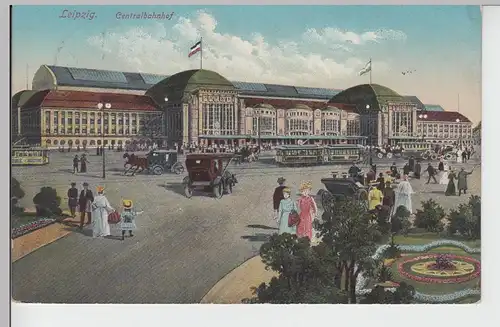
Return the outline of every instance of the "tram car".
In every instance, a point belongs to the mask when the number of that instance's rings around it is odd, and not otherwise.
[[[23,166],[40,165],[44,165],[49,164],[49,151],[47,148],[39,147],[26,147],[20,146],[22,147],[13,147],[11,151],[11,166]]]
[[[275,161],[278,166],[306,166],[343,163],[363,160],[363,147],[360,145],[331,145],[327,146],[311,145],[286,145],[282,146],[276,147],[276,152]]]

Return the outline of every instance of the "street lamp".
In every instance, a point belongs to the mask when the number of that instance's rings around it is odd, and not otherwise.
[[[109,109],[108,110],[112,107],[110,103],[101,103],[101,102],[97,104],[97,108],[102,111],[102,119],[101,123],[102,137],[102,154],[101,152],[102,158],[102,178],[104,179],[106,178],[105,163],[106,165],[105,155],[105,151],[104,142],[105,136],[104,131],[105,133],[104,124],[104,119],[105,109]]]
[[[427,114],[420,114],[419,117],[421,119],[427,119],[428,115],[427,117]]]
[[[369,160],[369,164],[371,168],[373,165],[373,154],[372,135],[372,111],[370,110],[370,106],[368,103],[365,107],[368,112],[368,119],[369,117],[368,123],[369,143],[369,156],[370,154]]]

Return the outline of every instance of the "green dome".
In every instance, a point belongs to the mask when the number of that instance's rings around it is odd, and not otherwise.
[[[362,84],[347,89],[341,92],[330,99],[329,103],[355,104],[359,108],[365,108],[366,105],[370,105],[370,108],[374,110],[380,110],[383,105],[388,102],[405,102],[405,98],[393,90],[387,87],[377,84]]]
[[[168,97],[169,101],[181,100],[185,92],[190,92],[198,88],[205,88],[223,90],[235,90],[234,86],[231,82],[221,75],[213,71],[201,69],[195,70],[187,70],[168,77],[156,84],[147,91],[146,95],[152,97],[156,102],[160,104],[164,103],[164,98]]]

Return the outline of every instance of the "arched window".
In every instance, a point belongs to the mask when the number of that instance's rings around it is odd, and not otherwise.
[[[53,144],[56,145],[58,145],[58,140],[54,140]]]
[[[96,142],[95,140],[91,140],[90,143],[91,146],[93,146],[97,143]]]

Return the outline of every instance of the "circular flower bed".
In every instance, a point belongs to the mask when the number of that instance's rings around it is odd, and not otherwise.
[[[11,232],[11,238],[16,238],[41,228],[49,225],[55,222],[57,220],[50,218],[41,218],[37,220],[29,223],[29,224],[22,225],[16,228],[13,228]]]
[[[447,254],[445,259],[441,254],[425,254],[427,255],[414,256],[403,259],[398,263],[398,270],[400,275],[414,281],[429,283],[440,283],[444,284],[451,283],[460,283],[468,281],[477,277],[480,275],[480,262],[472,257]]]

